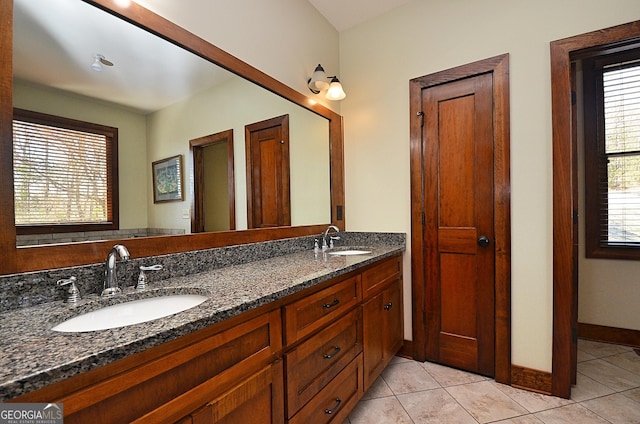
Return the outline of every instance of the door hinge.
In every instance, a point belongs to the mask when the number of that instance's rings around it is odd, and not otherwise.
[[[575,328],[572,328],[572,341],[573,343],[577,343],[578,339],[578,335],[577,328],[573,327]]]
[[[571,93],[571,105],[575,105],[577,101],[577,98],[576,91],[572,90]]]
[[[419,111],[418,113],[417,111],[417,115],[420,119],[420,123],[422,128],[424,125],[424,113],[423,111]]]
[[[579,216],[578,211],[574,211],[573,216],[573,224],[576,225],[579,223]]]
[[[424,226],[426,222],[426,220],[425,213],[423,212],[421,213],[421,217],[422,225]]]

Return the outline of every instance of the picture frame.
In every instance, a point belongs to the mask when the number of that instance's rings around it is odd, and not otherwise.
[[[159,203],[184,200],[183,177],[182,155],[178,155],[152,162],[153,189],[154,203]]]

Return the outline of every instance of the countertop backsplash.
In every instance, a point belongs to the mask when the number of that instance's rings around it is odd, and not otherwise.
[[[121,288],[135,285],[139,274],[139,266],[162,264],[163,270],[149,272],[147,276],[150,283],[163,280],[212,270],[232,265],[238,265],[306,250],[312,250],[316,239],[320,240],[322,234],[314,236],[299,237],[179,253],[150,257],[136,258],[136,251],[130,251],[132,258],[126,262],[119,262],[117,266],[118,283]],[[74,275],[77,280],[76,284],[82,295],[98,294],[103,290],[104,263],[83,266],[71,267],[17,274],[0,276],[0,310],[6,311],[24,307],[29,307],[48,302],[65,300],[67,288],[56,286],[56,281]],[[385,244],[406,244],[406,235],[402,233],[341,232],[337,234],[342,238],[336,242],[336,247],[345,246],[363,246]]]

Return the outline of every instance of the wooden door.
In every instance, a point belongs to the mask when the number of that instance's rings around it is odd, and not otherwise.
[[[248,228],[258,228],[284,226],[291,225],[290,201],[289,160],[289,144],[288,115],[278,117],[252,124],[245,127],[247,172]]]
[[[493,151],[493,129],[492,74],[484,74],[448,83],[423,90],[424,125],[423,129],[425,204],[426,221],[423,232],[427,267],[427,359],[433,361],[490,376],[494,375],[495,312],[494,307]]]

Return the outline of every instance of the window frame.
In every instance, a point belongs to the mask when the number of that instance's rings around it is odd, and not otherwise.
[[[13,118],[28,122],[103,135],[106,137],[107,149],[107,221],[99,223],[65,224],[23,225],[16,225],[16,235],[58,233],[85,232],[115,230],[119,229],[118,150],[118,128],[38,112],[15,108]]]
[[[600,241],[600,234],[604,231],[608,231],[607,221],[601,218],[601,211],[608,210],[605,191],[606,187],[602,185],[599,176],[603,166],[606,170],[608,157],[605,153],[605,127],[604,108],[603,73],[605,66],[640,59],[640,45],[634,45],[632,49],[626,48],[621,52],[602,51],[594,53],[582,61],[583,77],[584,152],[585,176],[585,257],[590,258],[640,260],[640,242],[623,245],[619,243],[608,245]]]

